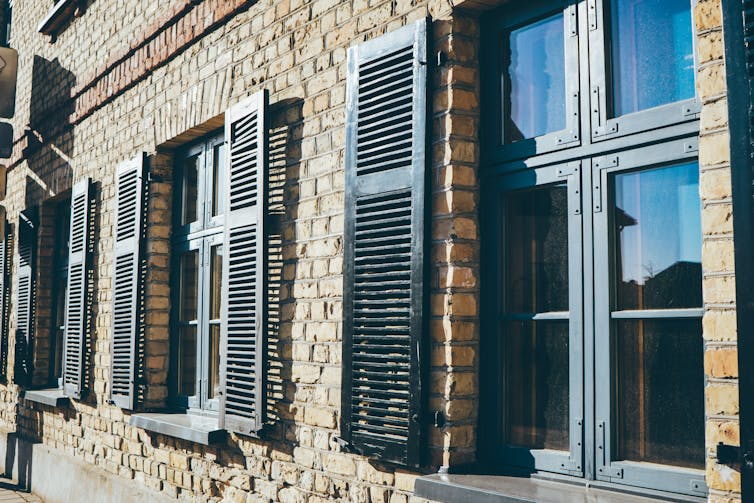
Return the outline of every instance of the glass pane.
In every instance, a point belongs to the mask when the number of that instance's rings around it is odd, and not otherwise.
[[[698,163],[692,163],[618,175],[615,179],[615,203],[613,222],[618,276],[618,310],[702,307],[701,232],[701,207],[698,184]]]
[[[208,388],[209,392],[209,398],[213,398],[218,396],[220,391],[220,380],[219,376],[220,372],[220,324],[211,324],[209,334],[210,334],[209,347],[209,370],[208,374],[209,378]]]
[[[213,187],[212,210],[212,217],[223,213],[224,203],[224,190],[223,190],[225,175],[225,144],[219,144],[214,147],[213,164]]]
[[[505,386],[504,397],[506,425],[505,437],[508,444],[539,449],[569,450],[569,326],[567,321],[559,322],[511,322],[504,325],[504,344]]]
[[[211,248],[210,277],[210,319],[215,320],[219,320],[221,316],[221,308],[222,268],[223,246],[215,246]]]
[[[611,0],[612,47],[614,99],[614,115],[618,116],[693,97],[695,93],[693,47],[691,9],[689,0]]]
[[[507,59],[509,66],[506,73],[507,91],[505,95],[507,115],[505,127],[506,135],[506,142],[513,142],[564,129],[566,124],[566,84],[564,30],[564,16],[562,12],[553,16],[514,30],[510,32]]]
[[[181,255],[180,261],[180,282],[179,321],[195,321],[198,317],[198,277],[199,255],[198,250],[191,250]]]
[[[200,159],[199,154],[188,158],[184,161],[182,187],[182,217],[181,224],[187,224],[199,220],[198,215],[198,176],[200,168]]]
[[[178,394],[182,396],[192,396],[196,394],[196,381],[197,377],[196,370],[197,346],[197,339],[196,326],[182,326],[179,330],[178,353]]]
[[[618,406],[615,445],[618,460],[641,461],[704,469],[704,396],[703,351],[701,320],[625,320],[617,323],[617,396],[615,402]]]
[[[59,278],[57,288],[55,289],[56,295],[54,308],[55,310],[55,318],[53,321],[52,332],[55,338],[54,345],[54,352],[52,364],[52,377],[55,379],[62,377],[62,366],[65,323],[65,301],[67,290],[67,278]]]
[[[562,311],[568,311],[568,201],[566,184],[513,193],[506,198],[506,225],[504,249],[504,266],[506,285],[504,290],[505,300],[505,311],[509,313],[528,313]]]

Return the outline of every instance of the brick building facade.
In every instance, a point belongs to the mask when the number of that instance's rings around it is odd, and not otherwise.
[[[513,173],[534,173],[546,180],[552,164],[577,169],[566,184],[576,189],[580,233],[598,232],[600,196],[577,194],[601,158],[636,149],[654,165],[693,163],[698,181],[702,304],[683,305],[683,317],[701,322],[696,368],[699,409],[689,422],[699,429],[698,461],[667,487],[655,476],[597,458],[611,441],[600,441],[599,369],[574,370],[574,362],[600,358],[599,268],[582,267],[579,290],[565,295],[584,300],[568,321],[588,352],[570,356],[570,407],[561,475],[604,481],[587,490],[603,496],[612,490],[679,500],[739,501],[741,486],[738,465],[717,462],[716,444],[739,445],[735,274],[726,74],[720,0],[695,0],[675,24],[693,35],[692,80],[696,93],[682,119],[599,143],[582,124],[601,121],[589,91],[595,35],[610,1],[534,2],[529,11],[517,2],[487,0],[307,1],[212,0],[39,2],[13,0],[8,44],[19,53],[13,156],[7,160],[6,227],[5,385],[0,385],[0,426],[6,432],[5,467],[48,501],[75,501],[83,497],[159,500],[419,502],[438,497],[438,487],[474,485],[449,473],[484,474],[505,460],[489,460],[489,420],[497,414],[484,404],[500,399],[490,383],[490,321],[485,306],[498,279],[487,261],[498,245],[486,190]],[[414,190],[427,186],[426,216],[410,224],[419,242],[408,259],[424,261],[399,281],[411,286],[410,342],[422,348],[409,351],[410,397],[373,412],[384,421],[384,444],[397,435],[397,455],[380,442],[357,442],[353,427],[373,419],[366,405],[354,423],[343,413],[355,384],[359,275],[352,264],[359,261],[357,189],[346,170],[356,169],[361,124],[348,125],[360,104],[353,64],[388,51],[408,36],[414,93],[412,152],[427,150],[423,159],[412,158]],[[577,152],[568,159],[561,146],[497,159],[485,139],[497,102],[490,101],[489,36],[559,9],[566,14],[567,71],[575,74],[576,137],[564,140]],[[258,307],[266,304],[265,327],[249,332],[267,340],[241,349],[254,355],[238,365],[251,369],[265,390],[252,415],[233,422],[227,380],[233,366],[219,336],[229,314],[214,314],[216,291],[234,295],[232,270],[219,282],[213,264],[231,264],[228,235],[246,220],[217,219],[225,192],[216,171],[232,153],[231,137],[248,127],[246,113],[262,115],[259,152],[266,156],[268,174],[259,177],[257,207],[265,207],[262,252],[241,267],[256,272]],[[129,307],[130,365],[123,376],[112,353],[120,348],[116,258],[130,253],[138,270]],[[143,174],[144,205],[135,210],[136,241],[127,241],[117,231],[127,170]],[[84,264],[80,346],[72,347],[71,278],[76,264]],[[484,479],[502,490],[539,491],[541,499],[564,490],[555,482],[532,478],[523,489],[510,477]],[[59,231],[70,226],[82,232],[86,257],[74,262],[73,233]],[[536,455],[519,466],[544,473],[550,460]],[[378,286],[371,302],[402,303],[386,293],[393,286]],[[91,179],[86,203],[76,206],[78,184]],[[400,151],[406,138],[369,139]],[[571,262],[575,263],[598,264],[597,252],[586,252]],[[471,486],[447,498],[472,498]],[[378,75],[374,89],[394,92]],[[678,158],[665,159],[663,151],[678,147]],[[413,219],[422,198],[414,194]],[[40,477],[52,465],[58,476]]]

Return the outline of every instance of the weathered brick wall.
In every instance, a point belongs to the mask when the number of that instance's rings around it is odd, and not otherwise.
[[[346,48],[431,14],[434,18],[434,45],[448,54],[448,62],[431,73],[435,89],[432,101],[433,244],[430,409],[443,411],[448,423],[441,429],[428,426],[432,468],[474,461],[476,437],[479,250],[476,215],[478,144],[478,26],[473,16],[452,12],[448,2],[384,1],[174,1],[165,6],[145,0],[124,6],[114,0],[97,0],[52,43],[34,30],[48,5],[26,1],[15,5],[13,45],[20,50],[19,105],[14,124],[18,139],[9,171],[9,196],[4,200],[12,223],[20,211],[62,192],[82,177],[91,176],[97,185],[93,372],[89,396],[62,410],[22,400],[17,415],[12,413],[18,386],[0,387],[9,408],[4,427],[41,442],[111,472],[172,496],[222,498],[233,501],[280,500],[408,501],[416,474],[342,452],[338,442],[341,362]],[[270,403],[275,425],[261,440],[231,435],[226,445],[205,447],[128,426],[128,413],[108,404],[114,193],[114,170],[118,163],[146,150],[154,177],[150,183],[144,376],[144,408],[164,406],[167,392],[171,182],[171,149],[222,123],[223,110],[263,87],[270,91],[272,175],[278,231],[272,267],[280,276],[270,295],[279,299],[272,316],[271,377],[275,391]],[[34,131],[20,135],[29,124]]]
[[[707,466],[706,481],[710,489],[710,501],[718,502],[739,501],[740,473],[733,467],[717,464],[715,460],[715,446],[720,442],[739,446],[738,400],[734,257],[731,194],[730,160],[721,4],[721,0],[698,0],[694,10],[694,20],[697,33],[697,89],[702,102],[699,151],[700,163],[700,192],[703,206],[702,211],[703,246],[702,251],[704,311],[703,326],[705,353],[704,363],[707,382],[705,390]]]

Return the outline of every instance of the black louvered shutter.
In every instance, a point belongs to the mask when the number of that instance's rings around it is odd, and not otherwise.
[[[413,466],[421,464],[422,402],[420,360],[425,322],[425,237],[426,179],[427,20],[423,20],[351,49],[348,54],[345,231],[342,435],[357,452],[386,461]]]
[[[229,147],[225,195],[225,218],[223,267],[221,345],[221,373],[222,399],[220,422],[225,429],[241,433],[258,432],[264,424],[266,387],[265,370],[266,311],[266,238],[267,132],[265,114],[268,100],[266,90],[227,110],[225,118],[225,137]]]
[[[31,385],[32,373],[32,361],[31,348],[33,340],[34,310],[34,294],[36,263],[37,233],[37,218],[36,210],[32,209],[21,213],[19,217],[19,242],[18,246],[19,260],[17,275],[16,329],[14,378],[17,383],[23,385]]]
[[[10,291],[9,287],[10,269],[10,263],[12,240],[10,236],[9,229],[4,208],[0,212],[0,239],[3,239],[0,243],[0,382],[7,383],[7,376],[9,340],[8,331],[9,322],[8,317],[9,312],[8,308]]]
[[[146,193],[144,183],[144,153],[130,160],[119,164],[116,170],[116,201],[114,229],[113,310],[111,345],[111,399],[114,404],[125,409],[134,409],[134,386],[136,366],[136,351],[137,337],[140,332],[141,282],[141,259],[144,207]]]
[[[92,250],[91,237],[91,180],[87,178],[77,183],[72,189],[71,200],[69,254],[69,263],[65,307],[65,328],[63,356],[63,376],[64,392],[68,395],[77,398],[81,396],[84,384],[85,355],[88,319],[88,290],[90,263]]]

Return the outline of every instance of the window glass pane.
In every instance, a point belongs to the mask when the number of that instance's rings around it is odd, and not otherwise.
[[[200,167],[200,156],[196,155],[188,158],[184,161],[182,175],[183,173],[182,186],[182,208],[181,213],[182,217],[181,224],[188,224],[199,220],[198,215],[198,178]]]
[[[505,129],[506,142],[512,142],[564,129],[566,124],[566,89],[564,27],[564,16],[562,12],[548,18],[509,32],[508,53],[506,60],[510,63],[506,72],[507,90],[505,97],[507,114]]]
[[[568,212],[567,189],[564,184],[519,192],[507,196],[505,221],[504,266],[506,285],[503,293],[505,297],[505,311],[511,313],[526,313],[568,311]]]
[[[197,347],[197,334],[195,325],[189,326],[181,326],[179,330],[178,353],[178,394],[182,396],[192,396],[196,394],[196,382],[197,376],[196,369]]]
[[[210,319],[219,320],[221,316],[221,312],[222,272],[223,246],[215,246],[211,248],[210,275]]]
[[[704,469],[704,404],[703,345],[700,319],[689,320],[622,320],[617,325],[617,398],[617,429],[614,441],[618,460],[641,461]]]
[[[569,325],[567,321],[557,322],[508,322],[503,326],[505,382],[504,399],[506,424],[505,435],[508,444],[539,449],[569,450]]]
[[[220,391],[220,380],[219,376],[220,362],[220,325],[215,323],[210,325],[209,336],[210,336],[209,345],[209,370],[208,374],[209,378],[208,388],[209,392],[209,398],[213,398],[218,396]]]
[[[179,321],[195,321],[198,317],[198,279],[199,255],[198,250],[191,250],[180,256],[180,283],[179,316]]]
[[[614,103],[614,115],[618,116],[693,97],[695,93],[691,9],[689,0],[611,0],[611,8]]]
[[[701,207],[698,184],[698,163],[686,164],[618,175],[615,179],[615,206],[613,216],[614,245],[618,278],[618,310],[702,307],[701,232]]]
[[[223,213],[224,203],[224,193],[223,188],[225,176],[225,145],[222,143],[214,147],[213,164],[213,187],[212,210],[212,217]]]

